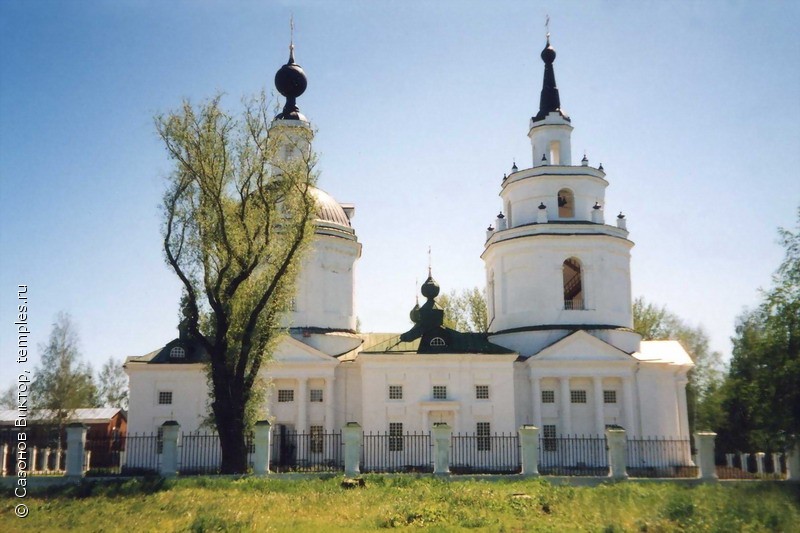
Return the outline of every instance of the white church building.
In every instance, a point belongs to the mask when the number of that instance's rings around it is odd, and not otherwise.
[[[532,166],[513,170],[501,184],[502,212],[487,230],[484,253],[489,333],[461,333],[442,326],[443,311],[435,302],[440,287],[430,275],[420,289],[425,303],[412,309],[410,331],[394,335],[357,333],[354,302],[355,272],[362,248],[352,223],[354,206],[340,203],[322,190],[316,190],[318,213],[313,249],[306,257],[289,320],[291,327],[263,372],[271,387],[265,411],[277,432],[335,432],[348,422],[358,422],[365,432],[428,432],[436,422],[447,422],[455,432],[482,435],[514,432],[523,424],[539,426],[545,438],[561,435],[602,435],[608,425],[622,426],[630,437],[689,438],[686,395],[687,373],[694,364],[677,341],[643,341],[633,328],[629,255],[633,246],[622,214],[608,225],[603,208],[608,181],[602,166],[592,168],[586,158],[573,165],[570,139],[573,126],[560,104],[553,66],[556,55],[548,40],[541,56],[545,70],[539,110],[529,121]],[[130,379],[129,433],[154,432],[167,420],[176,420],[184,432],[197,430],[209,414],[203,350],[181,336],[151,353],[126,359],[125,368]],[[289,135],[298,128],[311,128],[295,103],[306,87],[306,76],[292,55],[276,76],[276,86],[288,101],[271,126]]]

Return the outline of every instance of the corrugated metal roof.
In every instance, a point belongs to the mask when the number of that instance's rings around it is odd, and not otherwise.
[[[341,205],[331,196],[327,193],[317,188],[313,188],[311,191],[315,198],[317,205],[317,216],[319,220],[349,227],[351,226],[350,221]]]

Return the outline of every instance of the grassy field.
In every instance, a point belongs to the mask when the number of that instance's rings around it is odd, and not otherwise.
[[[743,483],[690,486],[673,484],[637,483],[604,484],[596,487],[554,486],[543,480],[460,481],[450,482],[432,478],[365,476],[366,487],[346,490],[340,487],[341,478],[292,480],[185,478],[177,480],[134,480],[80,485],[37,493],[25,499],[31,511],[25,520],[14,517],[14,507],[19,501],[6,492],[0,500],[0,532],[80,531],[84,532],[201,531],[367,531],[394,528],[426,529],[432,531],[484,530],[489,531],[635,531],[640,532],[707,531],[723,532],[800,531],[800,486],[774,483]]]

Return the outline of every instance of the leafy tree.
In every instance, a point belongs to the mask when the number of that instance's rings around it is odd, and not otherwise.
[[[47,344],[39,345],[41,356],[40,364],[34,372],[34,379],[31,385],[31,402],[34,409],[40,413],[48,413],[43,418],[52,422],[58,427],[59,440],[64,427],[78,408],[96,407],[97,403],[97,390],[93,381],[91,367],[80,359],[79,341],[75,326],[69,314],[62,312],[56,316]]]
[[[3,389],[0,393],[0,408],[5,409],[16,410],[18,407],[18,392],[17,385],[11,383],[7,388]]]
[[[185,293],[185,327],[189,338],[199,343],[209,355],[209,378],[212,410],[221,444],[223,474],[247,471],[245,435],[260,404],[259,370],[281,334],[281,318],[292,296],[302,253],[312,235],[315,204],[313,193],[315,155],[310,151],[311,130],[293,127],[290,135],[270,128],[270,116],[263,96],[245,103],[244,113],[238,119],[220,108],[220,95],[196,108],[186,101],[180,110],[156,117],[156,128],[174,164],[163,203],[163,243],[166,260],[182,283]]]
[[[723,366],[721,352],[710,350],[708,335],[702,327],[690,325],[665,307],[649,303],[639,296],[633,304],[634,329],[642,336],[643,340],[679,340],[696,365],[688,374],[687,397],[689,412],[690,433],[694,433],[695,428],[706,429],[717,427],[721,419],[720,404],[718,394],[723,378]]]
[[[128,408],[128,379],[123,369],[122,364],[110,357],[103,365],[97,379],[98,398],[100,405],[107,407],[112,407],[126,409]]]
[[[797,232],[779,228],[779,241],[785,249],[785,257],[773,277],[771,289],[762,292],[762,303],[755,309],[746,311],[739,317],[735,332],[730,370],[724,393],[723,406],[728,416],[721,435],[725,448],[744,450],[751,449],[768,450],[780,449],[800,439],[800,208],[798,208]]]
[[[470,289],[464,289],[460,293],[455,290],[439,297],[437,303],[444,309],[444,326],[458,331],[477,332],[488,332],[488,316],[486,302],[483,291],[477,287]]]

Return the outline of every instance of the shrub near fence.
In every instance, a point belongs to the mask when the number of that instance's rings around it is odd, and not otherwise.
[[[432,441],[430,433],[406,433],[402,435],[395,435],[387,433],[365,433],[363,436],[360,468],[362,472],[433,472]]]
[[[466,435],[456,434],[451,437],[451,461],[450,469],[453,474],[471,474],[475,473],[490,474],[509,474],[521,472],[520,446],[518,435],[514,434],[474,435]]]

